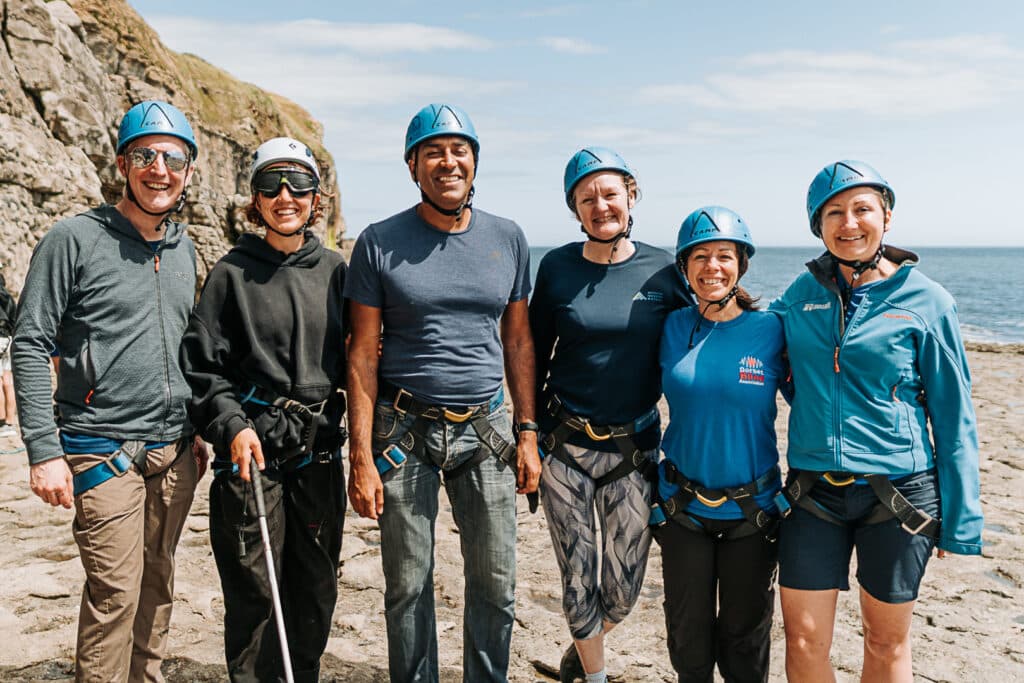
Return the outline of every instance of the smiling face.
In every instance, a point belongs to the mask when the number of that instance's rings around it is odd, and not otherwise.
[[[719,301],[727,296],[737,284],[741,275],[738,245],[733,241],[720,240],[698,244],[693,247],[687,258],[685,266],[685,275],[698,300],[702,305]],[[737,305],[735,299],[731,299],[727,306]]]
[[[194,166],[190,163],[181,171],[171,171],[167,166],[164,154],[156,154],[153,162],[144,168],[136,168],[128,157],[131,150],[144,147],[159,152],[174,152],[191,157],[191,152],[185,142],[174,136],[162,135],[151,135],[138,138],[128,145],[124,154],[118,155],[117,164],[120,171],[125,177],[135,199],[142,208],[153,213],[170,212],[175,206],[194,170]]]
[[[851,261],[870,261],[879,249],[884,233],[888,231],[891,218],[891,210],[887,208],[879,191],[871,187],[855,187],[840,193],[829,199],[821,209],[821,223],[822,239],[827,250],[838,258]]]
[[[467,199],[475,177],[475,158],[470,140],[460,136],[440,136],[426,140],[417,147],[408,162],[410,173],[426,196],[436,204],[447,209],[455,209]]]
[[[629,218],[629,213],[635,202],[635,195],[628,190],[624,176],[617,171],[602,171],[584,177],[573,190],[573,197],[576,214],[587,234],[598,239],[611,239],[627,229]]]
[[[302,196],[293,193],[287,183],[280,185],[278,194],[271,198],[260,192],[254,193],[254,203],[263,219],[273,230],[286,235],[298,232],[305,226],[320,200],[319,193],[306,191]],[[286,169],[305,172],[312,176],[312,172],[305,168],[289,162],[279,162],[269,166],[263,170]],[[272,233],[268,232],[268,241]]]

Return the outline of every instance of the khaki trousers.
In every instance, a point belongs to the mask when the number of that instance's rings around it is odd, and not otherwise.
[[[81,682],[112,683],[130,681],[163,682],[160,666],[166,646],[173,600],[174,552],[192,503],[198,471],[191,449],[191,439],[183,439],[165,447],[149,451],[145,479],[135,468],[76,496],[73,530],[86,576],[79,617],[75,680]],[[66,456],[74,474],[110,457],[106,454],[74,454]]]

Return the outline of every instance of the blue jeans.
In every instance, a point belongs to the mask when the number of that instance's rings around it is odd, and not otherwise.
[[[515,471],[493,455],[445,485],[460,536],[465,582],[463,681],[506,681],[514,612],[516,518],[515,513]],[[384,474],[384,510],[380,522],[390,680],[403,682],[422,681],[433,683],[439,681],[433,581],[435,529],[441,480],[437,469],[411,453],[403,465]],[[426,436],[426,455],[436,467],[448,471],[473,456],[481,444],[469,421],[459,424],[441,421],[431,425]],[[406,431],[415,418],[398,414],[388,403],[375,405],[373,447],[376,454]],[[500,435],[512,442],[510,420],[499,393],[491,402],[498,407],[487,418]]]

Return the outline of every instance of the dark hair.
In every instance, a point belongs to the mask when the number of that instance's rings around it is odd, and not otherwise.
[[[760,298],[752,296],[746,289],[739,285],[739,281],[747,271],[749,267],[749,256],[746,248],[741,244],[734,242],[738,256],[738,276],[736,288],[737,292],[735,298],[741,309],[745,311],[758,310]],[[685,278],[686,274],[686,264],[695,246],[695,245],[681,251],[676,260],[676,266]],[[693,288],[686,279],[689,291],[693,292]]]

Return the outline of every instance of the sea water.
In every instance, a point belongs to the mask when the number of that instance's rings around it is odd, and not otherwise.
[[[906,247],[920,257],[920,271],[947,289],[956,299],[964,339],[974,341],[1000,343],[1024,343],[1024,248],[990,247]],[[763,305],[778,297],[795,277],[806,269],[803,264],[822,253],[822,248],[794,247],[760,247],[757,251],[742,282],[749,293],[760,297]],[[530,249],[532,275],[535,276],[540,259],[551,247],[534,247]]]

